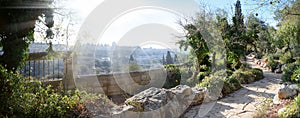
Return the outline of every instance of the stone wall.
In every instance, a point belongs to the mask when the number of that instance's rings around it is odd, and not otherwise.
[[[76,87],[80,90],[83,90],[94,93],[102,93],[108,96],[127,94],[134,95],[138,93],[151,87],[155,87],[160,88],[162,87],[165,81],[166,77],[166,73],[164,69],[155,69],[157,70],[142,71],[138,72],[122,73],[118,73],[102,75],[91,75],[79,76],[75,77],[75,83]]]

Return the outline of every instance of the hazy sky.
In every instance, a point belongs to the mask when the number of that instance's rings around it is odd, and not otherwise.
[[[142,10],[138,11],[131,12],[120,17],[109,25],[109,26],[104,33],[102,37],[98,42],[103,43],[111,44],[112,42],[116,42],[126,35],[126,33],[142,25],[149,23],[163,24],[173,29],[177,30],[178,33],[182,33],[177,23],[177,16],[163,11],[155,10]],[[258,9],[257,6],[258,3],[252,2],[254,0],[241,0],[243,14],[246,16],[251,13],[259,13],[258,17],[273,26],[277,24],[273,18],[273,14],[271,10],[267,8],[262,8]],[[99,5],[104,1],[102,0],[73,0],[68,3],[67,7],[77,11],[77,15],[82,21],[79,22],[83,22],[86,17]],[[234,5],[237,0],[197,0],[198,3],[203,4],[209,8],[213,11],[219,9],[223,9],[228,12],[228,17],[231,18],[234,13]],[[73,40],[68,43],[75,44],[76,40]],[[74,35],[70,37],[74,39],[77,37]],[[78,24],[77,28],[81,27]],[[169,35],[174,35],[173,33]],[[165,40],[170,40],[169,38]],[[175,41],[169,41],[174,42]]]

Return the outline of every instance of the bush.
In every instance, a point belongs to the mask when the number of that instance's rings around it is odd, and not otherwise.
[[[205,77],[201,82],[196,85],[196,86],[203,87],[207,88],[208,92],[209,92],[210,96],[216,99],[222,97],[222,94],[221,94],[223,87],[224,83],[224,79],[222,77],[214,75],[210,75],[212,76]]]
[[[285,64],[292,63],[295,61],[291,55],[290,53],[284,53],[281,57],[280,55],[280,60],[281,64]]]
[[[215,72],[213,75],[205,77],[197,86],[204,87],[206,87],[209,91],[211,93],[217,97],[220,97],[220,92],[224,96],[233,92],[241,88],[241,86],[240,82],[236,79],[232,77],[228,77],[227,75],[227,71],[225,70],[222,70]]]
[[[181,84],[192,86],[196,85],[194,84],[196,83],[190,83],[190,81],[188,81],[192,74],[192,70],[191,72],[188,68],[181,67],[180,69],[181,77]]]
[[[267,57],[268,59],[279,60],[282,54],[268,54]]]
[[[284,68],[282,77],[281,78],[282,81],[285,82],[296,82],[291,79],[294,72],[298,69],[300,65],[297,63],[289,63],[291,64],[286,64],[288,65]]]
[[[238,69],[240,70],[236,70],[232,75],[232,77],[237,79],[241,84],[245,84],[249,83],[255,79],[253,78],[251,78],[250,74],[245,71],[246,70]]]
[[[76,115],[73,111],[76,105],[80,104],[78,92],[72,94],[55,93],[53,89],[49,85],[47,88],[43,88],[41,83],[36,81],[37,82],[31,82],[25,81],[25,79],[17,74],[12,72],[8,72],[4,67],[0,66],[0,88],[1,86],[0,93],[0,101],[1,106],[0,107],[0,117],[76,117]]]
[[[267,65],[271,70],[273,72],[277,69],[280,63],[272,59],[268,59]]]
[[[165,88],[171,88],[176,86],[180,84],[181,80],[181,75],[179,67],[177,67],[177,66],[173,64],[168,64],[170,65],[165,65],[164,68],[166,69],[167,73],[167,78],[163,86]]]
[[[209,76],[210,72],[199,72],[197,76],[198,81],[197,79],[198,83],[199,82],[203,80],[206,76]]]
[[[242,84],[247,84],[252,82],[255,81],[262,79],[263,79],[263,71],[260,69],[256,69],[248,68],[246,69],[240,69],[235,71],[232,75],[232,77],[236,79]]]
[[[293,103],[287,106],[285,111],[282,113],[278,115],[282,118],[299,118],[300,116],[300,95],[297,95],[299,96],[295,97],[294,101],[292,102]]]
[[[298,68],[293,74],[291,78],[292,81],[298,83],[300,83],[300,67],[298,67]]]
[[[250,71],[254,77],[255,81],[259,80],[264,78],[263,73],[264,72],[260,69],[256,68],[252,68],[248,71]]]
[[[237,90],[241,88],[242,87],[239,81],[236,79],[232,77],[229,77],[225,79],[225,82],[222,90],[222,94],[225,95],[232,93]]]

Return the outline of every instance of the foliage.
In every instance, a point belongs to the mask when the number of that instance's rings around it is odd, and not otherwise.
[[[185,51],[189,47],[191,48],[190,52],[192,57],[195,57],[195,63],[194,68],[195,66],[195,71],[193,74],[192,79],[195,79],[197,75],[200,70],[200,66],[203,60],[207,60],[205,59],[209,54],[209,49],[207,44],[200,31],[202,26],[197,27],[196,23],[193,24],[189,24],[185,25],[181,24],[186,31],[187,29],[187,33],[185,34],[186,40],[181,40],[178,42],[177,43],[181,46],[178,46],[182,49],[183,47]],[[200,22],[200,20],[196,22]]]
[[[250,72],[251,73],[252,73],[255,79],[255,80],[259,80],[264,78],[263,73],[264,72],[260,69],[257,68],[253,68],[249,70]]]
[[[293,102],[289,105],[287,106],[285,111],[282,113],[278,115],[282,118],[299,118],[300,116],[300,93],[299,95],[295,97]]]
[[[0,117],[6,117],[4,116],[11,117],[72,117],[77,115],[73,111],[76,106],[80,104],[80,98],[77,90],[72,94],[66,94],[56,93],[49,85],[47,88],[43,88],[40,82],[26,82],[24,78],[21,77],[17,74],[11,72],[13,71],[9,71],[1,66],[0,67],[0,75],[1,77],[0,82],[1,86],[0,93],[1,104],[0,111]]]
[[[271,70],[273,72],[277,69],[280,63],[272,59],[268,59],[267,65]]]
[[[281,80],[284,82],[296,82],[291,79],[294,72],[298,69],[299,69],[300,64],[298,63],[289,63],[291,64],[287,64],[283,71],[283,76],[282,74]]]
[[[173,64],[174,63],[169,50],[168,52],[167,50],[166,60],[166,64]]]
[[[47,35],[46,38],[51,38],[53,34],[52,30],[50,28],[54,25],[53,16],[53,9],[49,7],[52,3],[52,0],[0,0],[0,22],[1,20],[0,29],[0,40],[1,38],[0,46],[2,49],[3,53],[0,57],[0,64],[9,70],[17,70],[21,66],[22,66],[25,59],[27,55],[28,46],[34,39],[34,28],[37,20],[39,20],[39,16],[43,16],[45,19],[43,22],[39,21],[49,28],[45,31]],[[21,6],[27,6],[25,7],[19,7]]]
[[[268,114],[269,108],[272,106],[273,102],[272,98],[267,98],[263,100],[259,108],[255,110],[257,111],[256,112],[253,117],[254,118],[264,118],[265,115]]]
[[[280,60],[281,64],[293,63],[291,62],[293,62],[293,58],[291,54],[292,53],[287,52],[289,53],[286,53],[281,56],[280,55]]]
[[[263,71],[260,69],[256,69],[248,68],[246,69],[240,69],[235,71],[232,75],[232,77],[238,80],[240,80],[238,81],[242,84],[246,84],[257,80],[263,79]]]
[[[299,68],[295,71],[291,77],[291,81],[293,81],[300,84],[300,67],[297,67]]]
[[[224,96],[233,92],[241,88],[241,85],[239,81],[235,78],[231,76],[227,76],[227,70],[220,70],[214,73],[212,74],[214,75],[207,76],[198,84],[196,85],[202,87],[206,87],[212,94],[218,96],[218,93],[222,93],[223,97]]]
[[[266,58],[276,60],[280,60],[280,57],[282,57],[282,54],[280,53],[276,53],[274,54],[268,54]]]
[[[276,39],[281,43],[279,48],[283,48],[284,47],[286,48],[285,53],[287,52],[291,54],[291,58],[292,58],[298,55],[297,51],[299,50],[300,42],[300,22],[299,24],[300,13],[299,9],[300,5],[300,1],[298,0],[290,6],[288,6],[284,9],[287,10],[289,12],[298,13],[298,15],[291,15],[289,14],[282,18],[280,22],[280,26],[281,25],[279,30],[277,30]]]
[[[196,82],[191,82],[189,78],[191,77],[192,73],[193,72],[189,69],[185,67],[181,67],[180,69],[181,77],[181,84],[185,85],[194,86],[196,85]]]
[[[128,66],[129,73],[130,72],[141,71],[142,69],[142,67],[135,62],[130,62]]]
[[[203,72],[199,72],[197,76],[197,82],[199,82],[205,78],[207,76],[209,76],[210,72],[204,71]]]
[[[227,68],[231,69],[232,70],[237,70],[240,66],[241,64],[240,59],[245,57],[246,51],[246,46],[247,42],[246,33],[246,28],[244,24],[243,19],[244,16],[242,15],[240,1],[237,1],[236,3],[235,10],[235,14],[233,18],[232,19],[233,24],[231,26],[228,21],[226,17],[218,15],[217,18],[217,24],[221,32],[222,37],[225,44],[225,48],[227,53],[226,56],[227,64]]]
[[[220,76],[211,75],[206,77],[201,81],[201,82],[196,85],[197,86],[202,87],[206,87],[210,95],[211,96],[215,98],[219,98],[222,97],[221,92],[222,94],[222,90],[224,86],[224,77]]]
[[[171,64],[167,64],[169,65],[165,65],[164,68],[166,69],[167,73],[167,78],[163,86],[165,88],[171,88],[176,86],[180,84],[181,80],[181,73],[179,67],[175,66],[177,65]]]
[[[230,76],[230,77],[225,78],[225,82],[222,90],[222,94],[225,95],[232,93],[237,90],[241,88],[242,87],[240,83],[237,79]]]

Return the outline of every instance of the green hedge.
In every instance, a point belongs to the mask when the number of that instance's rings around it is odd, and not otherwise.
[[[221,70],[214,73],[213,74],[213,75],[206,77],[198,84],[196,85],[202,87],[206,87],[209,91],[211,93],[217,96],[219,94],[217,93],[222,93],[223,97],[224,96],[228,94],[232,93],[237,90],[241,88],[241,86],[240,82],[236,79],[230,76],[226,76],[228,75],[226,70]]]
[[[254,69],[250,68],[246,68],[248,69],[240,69],[235,71],[232,75],[232,77],[236,79],[242,84],[247,84],[258,80],[263,79],[263,71],[261,69],[253,68]]]
[[[298,68],[293,74],[291,77],[291,81],[295,82],[299,84],[300,84],[300,67],[298,67]]]
[[[300,63],[289,63],[291,64],[287,64],[283,71],[283,76],[282,74],[281,80],[284,82],[297,82],[294,80],[292,80],[292,76],[296,70],[298,70],[300,65],[298,64]]]
[[[0,117],[77,117],[76,113],[73,111],[78,104],[80,104],[78,92],[68,95],[70,94],[56,93],[49,85],[47,88],[43,88],[40,82],[29,82],[15,73],[8,71],[0,65],[0,104],[1,104],[0,109]]]
[[[222,94],[225,95],[232,93],[237,90],[241,88],[242,87],[240,83],[237,79],[230,76],[231,77],[225,78],[225,82],[222,90]]]
[[[173,64],[167,64],[169,65],[165,65],[164,68],[166,69],[167,73],[167,78],[163,86],[163,88],[171,88],[176,86],[180,84],[181,80],[181,73],[179,67]]]
[[[300,116],[300,94],[296,97],[295,97],[294,101],[292,103],[286,107],[286,110],[282,113],[278,115],[282,118],[299,118]]]
[[[267,65],[271,70],[273,73],[279,66],[281,64],[273,59],[269,59],[267,63]]]

